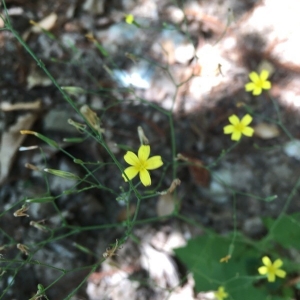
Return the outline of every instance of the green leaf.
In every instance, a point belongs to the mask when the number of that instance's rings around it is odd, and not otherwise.
[[[237,300],[244,299],[242,300],[267,299],[274,299],[272,298],[268,298],[268,294],[263,290],[261,290],[253,286],[251,282],[246,278],[237,278],[236,280],[229,282],[231,283],[226,284],[226,290],[230,296],[232,300]]]
[[[212,233],[191,239],[185,247],[175,249],[175,254],[186,266],[193,274],[195,282],[195,288],[197,292],[204,291],[215,291],[222,285],[229,296],[226,300],[251,300],[255,299],[278,300],[284,300],[284,297],[276,296],[279,289],[271,290],[266,280],[261,282],[262,284],[258,286],[253,285],[260,277],[257,270],[261,263],[260,259],[261,255],[258,249],[252,247],[245,243],[242,236],[238,236],[234,244],[234,250],[231,257],[227,263],[220,263],[220,259],[228,254],[232,241],[232,236],[224,237]]]
[[[264,218],[263,221],[265,225],[272,235],[273,240],[280,244],[285,248],[289,248],[293,247],[299,249],[300,249],[300,213],[297,213],[289,216],[284,214],[280,219]]]
[[[189,270],[193,272],[197,291],[201,291],[216,290],[221,285],[230,280],[234,281],[244,276],[248,276],[246,280],[251,285],[255,278],[248,275],[257,275],[257,268],[261,262],[257,259],[259,256],[254,249],[241,242],[235,242],[234,252],[231,259],[226,263],[220,263],[220,259],[227,255],[232,239],[211,234],[193,239],[189,241],[186,247],[175,249],[175,252],[179,259],[186,265]]]

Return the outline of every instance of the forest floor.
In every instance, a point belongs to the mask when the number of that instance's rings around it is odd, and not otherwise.
[[[0,164],[0,208],[5,213],[0,214],[0,247],[3,257],[17,261],[9,267],[18,271],[4,273],[0,285],[3,299],[29,299],[35,295],[39,283],[48,288],[46,293],[49,299],[64,299],[78,287],[71,299],[192,299],[211,299],[209,294],[194,293],[192,277],[185,285],[180,285],[184,267],[175,258],[172,250],[185,244],[189,238],[202,234],[205,227],[223,235],[233,230],[233,196],[236,201],[236,228],[251,238],[259,239],[266,231],[260,217],[268,216],[275,217],[280,214],[300,175],[300,142],[290,141],[300,139],[300,57],[297,51],[300,4],[286,0],[284,8],[276,1],[235,0],[183,1],[159,0],[102,0],[46,1],[6,0],[8,14],[14,28],[61,86],[79,88],[70,95],[77,108],[87,105],[100,117],[106,143],[122,166],[126,147],[137,150],[140,143],[136,128],[141,125],[151,145],[151,155],[161,155],[165,164],[164,174],[158,170],[151,172],[154,190],[163,191],[169,188],[174,177],[172,172],[173,154],[181,153],[192,166],[181,164],[177,169],[176,177],[182,182],[176,189],[176,198],[180,205],[180,218],[162,218],[174,210],[174,197],[155,196],[142,201],[131,236],[120,250],[116,244],[117,255],[105,261],[91,273],[91,267],[100,259],[108,248],[126,235],[126,208],[122,202],[116,200],[126,185],[107,152],[91,138],[79,144],[63,138],[81,138],[82,134],[67,121],[84,122],[38,65],[9,31],[0,31]],[[86,174],[80,164],[75,164],[71,157],[33,136],[20,135],[19,130],[32,130],[58,142],[62,150],[85,162],[105,164],[95,175],[106,189],[86,189],[79,193],[63,193],[73,188],[74,181],[40,172],[45,168],[67,171],[82,177]],[[243,140],[225,155],[223,151],[235,144],[222,130],[231,114],[241,116],[252,111],[255,136]],[[244,85],[249,81],[248,73],[266,68],[270,71],[272,87],[269,93],[255,97],[245,92]],[[13,213],[22,207],[25,199],[43,197],[47,194],[56,197],[55,203],[31,203],[25,213],[30,217],[15,217]],[[35,253],[31,258],[34,263],[26,263],[28,257],[15,246],[20,243]],[[300,211],[300,201],[292,200],[286,212]],[[132,13],[138,25],[125,23],[125,17]],[[53,235],[38,229],[38,224],[53,228]],[[30,151],[18,151],[20,146],[29,147],[33,145],[40,147]],[[23,166],[28,163],[37,167],[36,171]],[[276,201],[263,201],[276,194]],[[77,245],[85,247],[90,253],[82,252]],[[137,208],[133,203],[129,208],[133,214]],[[300,195],[295,190],[295,199]]]

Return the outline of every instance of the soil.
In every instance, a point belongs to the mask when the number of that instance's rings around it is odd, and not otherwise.
[[[288,150],[290,139],[285,130],[296,139],[300,139],[299,96],[299,78],[300,62],[293,58],[291,44],[295,30],[293,2],[287,0],[287,8],[291,9],[290,17],[282,21],[288,29],[272,24],[276,6],[272,1],[236,0],[182,1],[176,6],[172,0],[74,1],[40,1],[7,0],[6,4],[12,25],[61,87],[74,87],[78,90],[69,95],[78,109],[87,104],[100,118],[106,145],[125,168],[124,155],[129,148],[136,152],[140,144],[137,128],[141,126],[151,145],[151,155],[162,155],[164,168],[151,172],[152,188],[137,187],[143,196],[154,190],[154,197],[142,199],[134,228],[129,228],[123,191],[128,187],[107,151],[91,136],[79,143],[64,138],[84,138],[84,134],[69,123],[69,119],[84,125],[84,120],[80,117],[33,59],[8,30],[0,31],[0,130],[1,134],[0,229],[0,246],[5,272],[0,283],[1,299],[34,299],[39,284],[45,286],[48,299],[174,299],[209,299],[194,293],[192,278],[179,285],[186,271],[171,250],[182,245],[190,238],[202,234],[205,227],[225,235],[233,230],[232,198],[237,202],[237,229],[256,240],[266,233],[260,217],[278,217],[300,176],[298,148],[291,154]],[[235,114],[240,117],[249,112],[253,113],[253,126],[257,126],[254,138],[245,138],[229,152],[223,153],[235,144],[223,131],[230,115]],[[243,90],[249,73],[263,65],[270,69],[272,85],[271,93],[255,97]],[[77,182],[77,191],[72,191],[75,181],[43,172],[45,168],[66,171],[83,178],[87,172],[74,158],[82,160],[103,188],[89,188],[89,184]],[[19,136],[19,130],[32,130],[59,143],[62,152],[33,135]],[[172,196],[160,196],[155,191],[166,191],[177,177],[181,182]],[[300,208],[297,189],[286,212],[297,212]],[[46,32],[31,24],[30,20],[38,22],[48,17]],[[136,198],[131,193],[129,209],[131,219],[137,208]],[[53,196],[50,202],[30,203],[25,200]],[[163,217],[173,211],[175,203],[179,204],[179,217]],[[125,14],[133,14],[138,25],[125,23]],[[27,207],[22,218],[13,215],[23,204]],[[18,151],[20,146],[28,147],[39,146],[29,151]],[[117,253],[100,263],[112,250]],[[28,249],[21,251],[17,244],[27,245]],[[175,160],[179,152],[186,160]],[[178,163],[175,176],[171,167]],[[263,18],[267,12],[270,24]],[[276,201],[265,201],[276,195]],[[178,287],[170,293],[168,289]]]

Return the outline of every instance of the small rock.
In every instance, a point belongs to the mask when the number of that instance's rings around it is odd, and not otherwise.
[[[43,120],[44,122],[44,128],[45,132],[52,131],[57,131],[62,132],[60,131],[71,133],[77,133],[77,132],[76,128],[68,124],[68,119],[72,117],[72,114],[67,110],[57,109],[53,109],[46,114]]]
[[[256,236],[260,234],[264,231],[264,226],[262,221],[261,218],[257,217],[252,217],[254,218],[247,219],[244,224],[243,228],[244,232],[250,236]]]
[[[292,140],[284,145],[284,150],[285,154],[298,160],[300,160],[300,140]]]

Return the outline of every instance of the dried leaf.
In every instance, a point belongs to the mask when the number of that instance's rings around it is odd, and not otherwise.
[[[9,173],[12,163],[13,165],[13,160],[17,150],[25,138],[25,136],[20,134],[20,130],[25,129],[30,129],[38,115],[29,113],[19,117],[14,125],[10,127],[8,131],[3,133],[1,141],[0,158],[0,184],[5,180]]]
[[[35,100],[37,101],[22,103],[24,102],[12,104],[8,102],[3,102],[1,105],[0,103],[0,108],[2,111],[6,111],[23,110],[37,110],[41,108],[41,100]]]
[[[203,187],[208,187],[210,183],[210,174],[208,170],[204,168],[201,160],[189,156],[187,157],[185,156],[190,164],[189,165],[189,169],[190,173],[196,184],[197,184]]]
[[[50,30],[53,28],[57,20],[57,15],[56,13],[52,13],[46,17],[37,23],[36,23],[33,21],[30,22],[35,26],[31,28],[32,32],[38,33],[42,32],[42,29],[45,30],[49,31]]]

